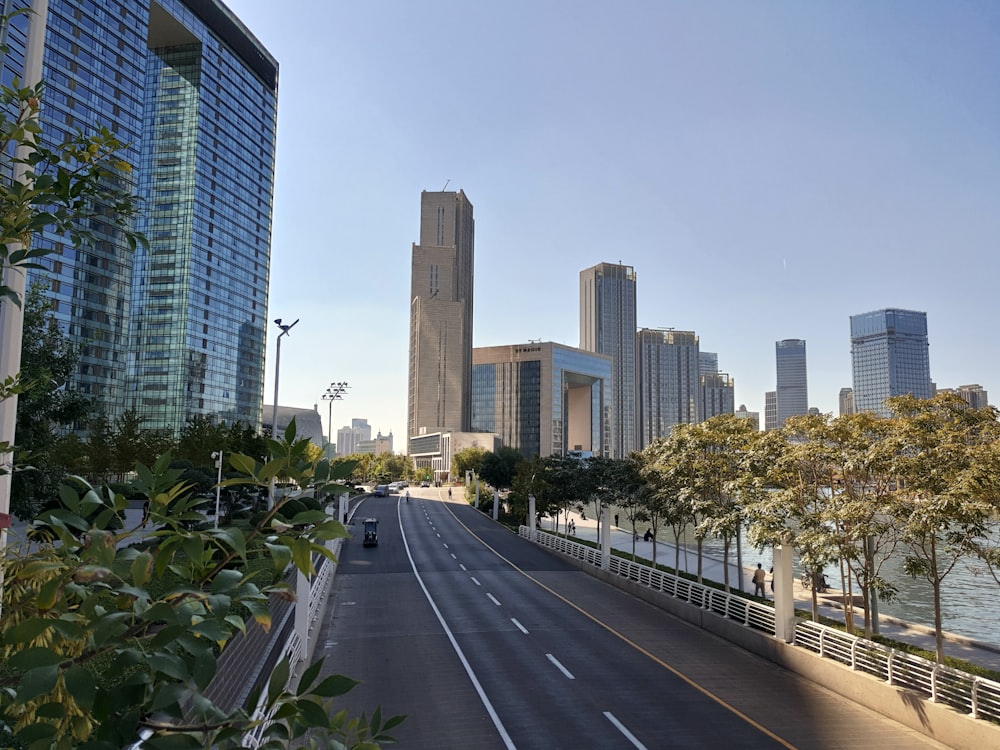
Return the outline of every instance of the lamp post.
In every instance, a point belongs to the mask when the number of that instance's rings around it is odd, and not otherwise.
[[[328,444],[333,446],[332,435],[332,405],[334,400],[342,400],[343,394],[349,386],[347,382],[342,381],[340,382],[332,382],[325,393],[322,395],[322,399],[329,401],[328,428]],[[329,458],[333,458],[332,454]]]
[[[220,505],[221,483],[221,477],[223,461],[223,451],[216,451],[211,454],[211,458],[215,459],[215,465],[217,469],[216,501],[215,510],[215,529],[219,526]]]
[[[272,412],[271,438],[277,440],[277,421],[279,389],[280,361],[280,356],[281,338],[289,333],[290,329],[299,322],[299,318],[290,324],[283,324],[281,317],[273,321],[282,330],[276,340],[275,378],[274,397]],[[268,509],[273,509],[275,502],[275,478],[272,477],[269,488]]]

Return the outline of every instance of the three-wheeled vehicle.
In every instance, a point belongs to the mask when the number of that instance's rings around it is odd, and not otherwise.
[[[378,521],[374,518],[366,518],[363,523],[364,534],[363,539],[363,546],[377,546],[378,542],[378,535],[377,531]]]

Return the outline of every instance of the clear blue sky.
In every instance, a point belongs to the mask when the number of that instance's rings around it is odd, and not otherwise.
[[[334,404],[334,429],[365,417],[375,430],[395,433],[397,451],[405,449],[410,249],[419,236],[419,191],[462,188],[474,204],[476,223],[475,346],[503,345],[537,338],[578,346],[578,271],[599,262],[624,262],[637,270],[639,326],[694,330],[736,381],[736,403],[763,412],[764,392],[775,387],[774,342],[787,337],[807,340],[810,405],[836,414],[839,388],[851,385],[849,315],[886,306],[927,311],[932,376],[940,388],[980,382],[1000,402],[1000,246],[1000,2],[948,0],[674,2],[659,0],[612,3],[587,0],[417,3],[401,0],[363,2],[227,0],[280,63],[278,147],[269,318],[302,319],[281,347],[280,403],[306,407],[319,402],[325,428],[329,409],[318,398],[332,380],[351,383],[345,400]],[[275,326],[270,327],[265,402],[273,397]]]

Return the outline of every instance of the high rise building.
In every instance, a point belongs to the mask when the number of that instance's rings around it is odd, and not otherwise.
[[[735,389],[734,380],[726,373],[715,373],[702,374],[700,378],[701,411],[702,421],[721,414],[733,414],[735,410]]]
[[[884,401],[891,396],[910,394],[918,398],[930,398],[933,392],[930,372],[926,312],[889,308],[850,316],[852,373],[855,410],[869,411],[888,416]]]
[[[468,431],[471,423],[471,390],[474,254],[474,230],[473,207],[464,192],[425,192],[421,193],[420,242],[412,247],[410,332],[407,438],[440,431]]]
[[[765,393],[765,424],[764,429],[768,431],[778,428],[777,405],[777,395],[776,391],[769,391]]]
[[[759,431],[760,427],[759,412],[754,412],[748,411],[745,405],[741,404],[739,408],[734,411],[734,414],[737,418],[748,419],[753,426],[754,431]]]
[[[358,451],[358,445],[362,442],[371,440],[371,428],[366,419],[352,419],[352,425],[338,429],[336,445],[337,451],[337,455],[342,457],[352,455]]]
[[[636,334],[637,343],[638,423],[641,449],[660,437],[667,436],[673,426],[680,423],[696,423],[703,420],[699,368],[699,337],[692,331],[677,331],[669,329],[642,329]]]
[[[855,413],[854,402],[854,396],[853,389],[848,387],[840,389],[839,396],[839,415],[842,416],[850,415]]]
[[[788,418],[795,415],[805,415],[808,411],[807,375],[806,358],[806,341],[797,339],[788,339],[776,342],[776,383],[777,427],[783,426]]]
[[[715,374],[719,372],[718,358],[718,354],[714,352],[699,351],[699,375]]]
[[[624,458],[637,449],[636,390],[636,277],[633,267],[619,264],[601,263],[580,272],[580,349],[611,357],[613,370],[611,382],[611,458]]]
[[[972,408],[982,408],[988,406],[988,392],[978,384],[970,384],[968,385],[961,385],[954,389],[937,389],[937,393],[949,392],[955,393],[965,400]]]
[[[504,445],[520,450],[525,457],[563,455],[572,452],[607,457],[610,449],[610,422],[609,391],[612,378],[612,361],[610,357],[550,342],[533,342],[528,344],[476,348],[473,353],[473,432],[498,434]]]
[[[143,2],[49,0],[43,59],[44,101],[40,116],[44,141],[54,144],[76,128],[108,127],[126,145],[122,156],[133,165],[134,189],[144,201],[145,213],[137,228],[149,238],[149,246],[131,254],[120,233],[96,220],[96,241],[80,248],[66,246],[58,236],[39,236],[35,244],[56,250],[32,276],[47,278],[52,311],[63,330],[80,349],[80,362],[65,387],[92,395],[112,419],[125,408],[134,408],[150,427],[177,431],[187,418],[200,415],[259,426],[263,387],[263,361],[266,330],[278,74],[278,63],[230,10],[219,0],[163,0]],[[3,64],[3,83],[22,73],[24,16],[15,18]]]

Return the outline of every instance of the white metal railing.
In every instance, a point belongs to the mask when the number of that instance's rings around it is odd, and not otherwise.
[[[775,631],[775,620],[773,608],[745,597],[730,593],[612,555],[609,566],[610,572],[741,623],[773,635]],[[536,529],[534,541],[541,545],[596,566],[601,565],[601,550],[571,541],[563,537]],[[530,538],[528,527],[520,526],[520,536]]]
[[[831,627],[806,620],[796,620],[794,644],[862,672],[873,675],[891,684],[913,690],[934,702],[944,704],[978,718],[1000,723],[1000,682],[980,677],[852,635]],[[776,632],[774,612],[772,607],[611,555],[610,572],[772,635]],[[533,542],[599,567],[601,563],[601,551],[537,529]],[[521,525],[520,536],[530,539],[530,529]]]
[[[846,665],[855,670],[874,675],[890,684],[906,688],[925,696],[933,702],[944,704],[969,714],[973,717],[1000,723],[1000,682],[983,678],[913,655],[810,621],[800,621],[796,623],[795,644]]]
[[[329,579],[333,576],[334,564],[325,556],[319,556],[316,573],[311,579],[308,602],[296,602],[296,606],[308,606],[310,630],[318,617],[321,604],[327,593]],[[262,691],[257,706],[251,716],[251,720],[259,722],[255,728],[243,736],[243,745],[251,749],[259,747],[272,717],[266,707],[268,688],[266,684]],[[305,657],[307,644],[303,643],[299,633],[296,628],[292,626],[290,634],[281,649],[278,661],[287,658],[292,668],[289,672],[289,682],[294,677],[296,665]]]

